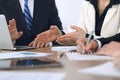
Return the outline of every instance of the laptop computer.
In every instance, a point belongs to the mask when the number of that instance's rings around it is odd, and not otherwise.
[[[7,50],[21,50],[30,49],[34,49],[34,47],[24,46],[14,46],[14,45],[11,39],[8,27],[5,16],[4,15],[0,15],[0,49]]]

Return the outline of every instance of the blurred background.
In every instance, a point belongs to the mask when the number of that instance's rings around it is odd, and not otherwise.
[[[78,20],[80,19],[79,14],[80,16],[81,1],[83,0],[56,0],[56,4],[58,9],[59,15],[62,22],[63,27],[65,32],[69,32],[69,31],[68,27],[73,24],[77,24],[76,25],[78,24]]]

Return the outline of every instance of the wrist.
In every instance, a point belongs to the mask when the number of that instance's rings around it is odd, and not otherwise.
[[[100,49],[102,45],[100,41],[98,40],[93,40],[95,41],[97,45],[96,50],[99,50]]]

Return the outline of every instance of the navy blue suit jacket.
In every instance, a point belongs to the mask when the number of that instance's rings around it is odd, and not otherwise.
[[[17,25],[18,32],[19,31],[23,31],[24,34],[23,35],[20,39],[16,40],[16,45],[28,45],[36,36],[38,34],[44,31],[49,29],[51,25],[57,25],[61,31],[62,29],[62,25],[60,20],[58,16],[58,12],[55,4],[55,0],[34,0],[34,12],[33,17],[32,30],[33,31],[29,32],[26,26],[25,20],[24,17],[22,10],[20,6],[19,0],[0,0],[0,14],[4,14],[6,17],[7,21],[7,23],[10,19],[15,18]]]

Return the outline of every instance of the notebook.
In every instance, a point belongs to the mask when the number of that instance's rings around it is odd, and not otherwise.
[[[23,46],[14,46],[14,45],[11,39],[9,31],[7,24],[6,19],[4,15],[0,15],[0,49],[7,50],[23,50],[28,49],[32,49],[35,47]]]

